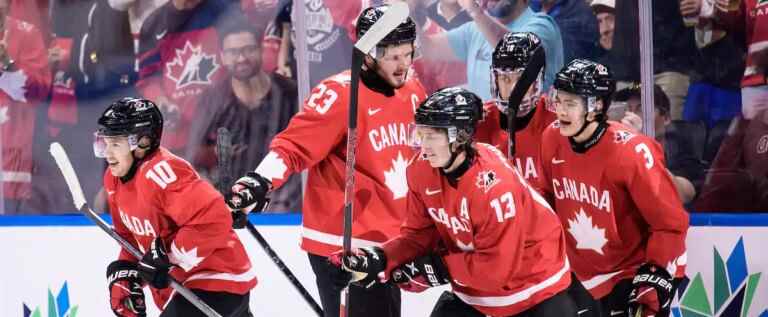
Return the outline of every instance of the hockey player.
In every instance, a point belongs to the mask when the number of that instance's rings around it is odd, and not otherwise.
[[[556,75],[553,98],[558,120],[545,130],[541,144],[542,184],[545,194],[554,200],[554,206],[567,233],[568,255],[576,275],[602,307],[603,316],[628,316],[635,316],[637,310],[642,309],[644,316],[667,316],[674,291],[673,278],[683,277],[686,260],[685,238],[688,226],[688,219],[665,167],[663,152],[655,141],[616,122],[607,122],[605,113],[616,85],[606,66],[587,60],[573,60]]]
[[[326,261],[327,256],[340,249],[342,241],[347,119],[350,85],[350,73],[346,70],[323,81],[314,88],[304,105],[303,111],[294,116],[285,130],[272,140],[269,152],[256,169],[236,182],[228,199],[231,208],[247,211],[260,210],[265,205],[267,192],[284,184],[290,175],[309,168],[303,204],[303,222],[301,246],[307,253],[314,272],[326,316],[339,316],[340,290],[335,281],[347,275]],[[360,246],[378,245],[397,234],[406,205],[407,186],[405,176],[407,161],[413,151],[407,140],[408,127],[413,121],[414,110],[425,94],[420,83],[409,75],[414,50],[415,24],[409,19],[385,37],[364,61],[359,89],[358,139],[356,165],[355,215],[353,225],[353,245]],[[367,290],[355,287],[351,288],[351,316],[400,316],[400,289],[391,285],[380,285]],[[361,37],[385,13],[388,5],[367,8],[359,16],[356,26],[357,36]]]
[[[407,215],[399,236],[379,247],[358,248],[344,258],[357,284],[368,285],[377,281],[382,272],[385,280],[393,269],[423,255],[437,251],[440,256],[432,257],[433,262],[416,266],[425,272],[439,272],[436,277],[451,284],[453,292],[444,292],[430,316],[577,316],[575,304],[566,293],[572,278],[565,251],[565,238],[557,217],[543,197],[530,187],[499,150],[488,144],[472,142],[477,123],[482,115],[482,100],[464,88],[443,88],[433,94],[416,110],[413,140],[420,150],[407,169],[409,189]],[[332,262],[341,264],[341,252],[330,257]],[[411,270],[406,266],[402,272],[410,275]]]
[[[546,92],[543,86],[543,75],[545,67],[535,70],[535,79],[528,89],[519,105],[509,105],[509,98],[512,91],[520,81],[525,70],[537,57],[544,61],[544,48],[536,34],[524,32],[506,33],[494,50],[492,57],[491,86],[491,94],[494,99],[484,104],[485,116],[478,126],[476,140],[494,145],[506,154],[509,140],[508,127],[508,115],[511,107],[518,107],[511,112],[517,112],[514,126],[515,132],[515,155],[510,159],[527,181],[533,182],[540,176],[539,161],[541,134],[548,125],[556,119],[553,110],[548,108],[549,105]]]
[[[220,194],[208,183],[200,178],[188,163],[160,146],[163,123],[162,115],[154,103],[146,99],[123,98],[110,105],[98,120],[99,128],[95,135],[94,149],[96,156],[105,158],[109,168],[104,175],[104,188],[108,195],[108,203],[116,232],[146,253],[142,259],[135,259],[125,250],[121,251],[118,259],[107,267],[111,307],[115,314],[123,317],[146,316],[143,287],[149,283],[156,305],[163,310],[161,317],[206,316],[183,297],[170,291],[169,277],[175,278],[223,316],[249,316],[249,292],[257,283],[255,273],[243,246],[232,228],[230,213]]]

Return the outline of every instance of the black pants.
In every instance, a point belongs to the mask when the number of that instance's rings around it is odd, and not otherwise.
[[[350,317],[399,317],[401,308],[400,289],[392,284],[377,284],[369,288],[358,287],[354,285],[350,285],[350,308]],[[340,278],[340,270],[328,262],[326,257],[308,254],[309,260],[316,277],[316,281],[323,309],[326,317],[338,317],[339,315],[341,289],[339,289],[333,281]]]
[[[551,316],[566,317],[577,317],[577,307],[575,303],[569,296],[567,290],[555,295],[536,305],[525,311],[510,317],[547,317]],[[446,290],[439,299],[429,317],[482,317],[487,316],[464,302],[453,293]]]
[[[222,316],[243,317],[252,317],[249,307],[249,293],[241,295],[223,292],[215,292],[193,289],[191,291],[199,297],[204,302]],[[159,317],[205,317],[207,316],[185,298],[179,294],[175,293]]]

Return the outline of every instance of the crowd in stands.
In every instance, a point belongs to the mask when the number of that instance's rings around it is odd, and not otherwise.
[[[609,116],[640,131],[643,125],[652,125],[656,140],[663,146],[670,175],[675,178],[679,195],[691,212],[768,211],[768,0],[682,0],[652,1],[653,51],[640,47],[638,0],[303,0],[295,6],[291,0],[0,0],[0,132],[3,214],[38,214],[67,213],[73,210],[66,186],[47,150],[50,142],[61,142],[68,151],[90,201],[100,210],[105,209],[101,183],[105,163],[93,156],[92,141],[97,119],[109,103],[123,96],[140,96],[157,102],[165,117],[163,145],[191,162],[201,175],[215,184],[225,178],[217,166],[217,129],[224,127],[233,133],[232,177],[243,175],[267,154],[269,142],[300,109],[299,72],[306,66],[310,87],[350,66],[355,20],[364,7],[382,2],[407,1],[420,34],[412,75],[419,78],[429,93],[446,86],[462,85],[483,98],[490,99],[491,53],[501,37],[509,31],[533,32],[542,40],[546,56],[544,90],[552,85],[554,74],[570,61],[581,57],[606,64],[619,82]],[[654,93],[654,122],[643,122],[640,77],[640,54],[653,55]],[[301,211],[302,178],[296,176],[271,196],[270,212]],[[297,34],[297,19],[301,19],[306,34]]]

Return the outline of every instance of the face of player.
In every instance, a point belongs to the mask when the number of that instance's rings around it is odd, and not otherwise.
[[[553,102],[555,106],[557,118],[559,121],[561,135],[568,137],[575,136],[585,122],[586,106],[584,98],[581,96],[560,90],[557,90]]]
[[[433,168],[443,168],[449,161],[451,156],[450,145],[448,138],[447,131],[444,129],[418,126],[416,132],[420,140],[421,152],[422,157],[428,160],[430,164]]]
[[[129,141],[127,136],[113,136],[109,137],[104,137],[105,154],[105,158],[108,164],[108,167],[112,175],[116,177],[121,177],[127,175],[129,171],[134,159]]]
[[[259,73],[261,66],[261,48],[255,36],[249,32],[241,32],[227,35],[222,42],[222,52],[221,54],[222,62],[232,76],[236,79],[242,81],[246,81],[255,76]]]
[[[377,63],[376,72],[382,78],[391,86],[395,88],[400,88],[405,84],[408,71],[412,64],[412,58],[414,51],[413,43],[403,43],[405,44],[391,45],[383,49],[384,54],[376,59]]]
[[[522,75],[522,71],[493,71],[496,78],[497,86],[499,90],[499,94],[502,99],[507,100],[515,86],[519,81]],[[520,104],[517,116],[522,117],[526,115],[532,111],[539,96],[539,79],[537,79],[529,88]]]

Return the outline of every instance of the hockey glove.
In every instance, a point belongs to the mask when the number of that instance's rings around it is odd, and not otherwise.
[[[225,199],[228,206],[232,209],[233,215],[233,227],[238,228],[243,228],[247,220],[244,215],[251,212],[261,212],[268,204],[269,200],[267,194],[271,186],[270,181],[255,172],[248,172],[246,175],[237,180],[231,189],[231,192],[226,194]]]
[[[146,281],[153,287],[157,289],[163,289],[168,287],[170,283],[170,277],[169,272],[171,265],[161,238],[158,237],[152,242],[150,250],[146,253],[139,262],[138,265],[139,274],[142,279]]]
[[[349,255],[343,256],[343,250],[329,256],[329,260],[334,266],[339,267],[351,273],[347,282],[351,282],[361,287],[369,288],[382,279],[383,273],[386,268],[386,257],[382,249],[378,247],[354,248]]]
[[[448,270],[440,256],[436,254],[430,254],[418,258],[411,262],[398,267],[393,270],[391,274],[392,281],[402,289],[411,292],[422,292],[430,287],[434,287],[450,283],[450,278]]]
[[[111,263],[107,269],[107,277],[109,285],[111,308],[117,317],[142,317],[146,316],[146,312],[145,297],[142,288],[142,281],[140,277],[135,263],[122,260],[118,260]]]
[[[651,264],[645,264],[639,268],[632,282],[633,288],[630,294],[628,304],[628,316],[635,316],[638,310],[642,309],[642,316],[668,316],[674,288],[672,283],[673,279],[666,270],[658,266]]]

